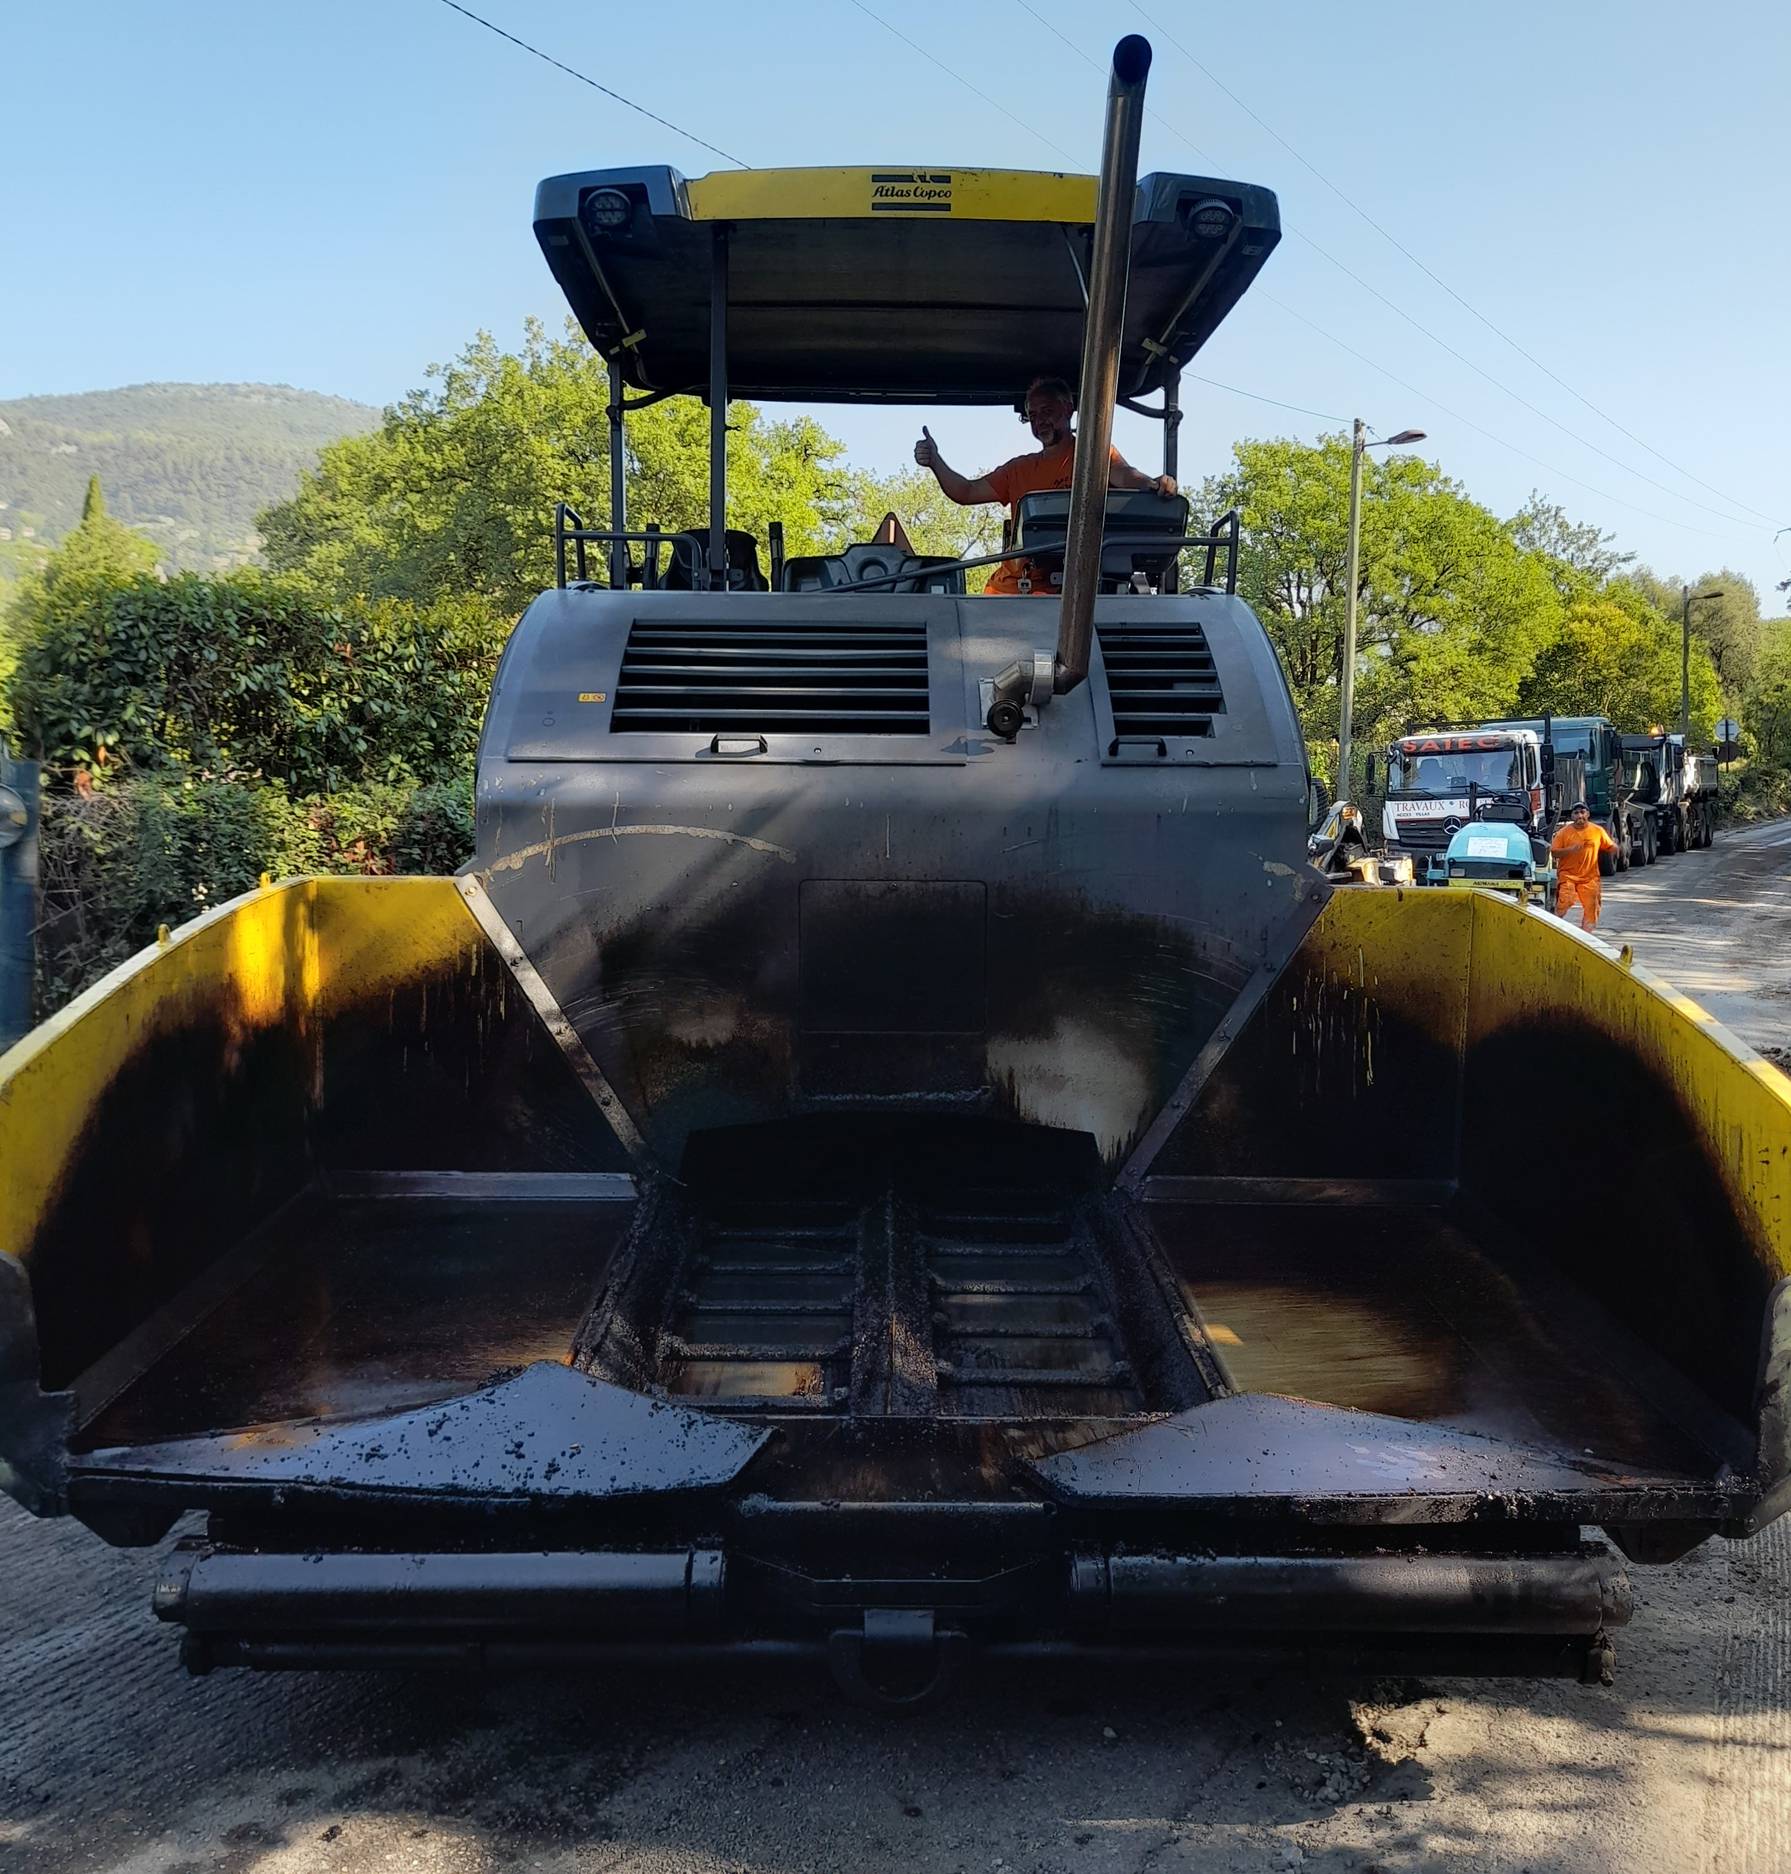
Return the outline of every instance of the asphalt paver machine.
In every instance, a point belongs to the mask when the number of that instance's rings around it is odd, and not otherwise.
[[[154,1593],[193,1666],[530,1665],[628,1657],[813,1655],[871,1703],[920,1700],[975,1655],[1136,1657],[1284,1652],[1335,1663],[1607,1677],[1630,1600],[1626,1569],[1768,1521],[1785,1502],[1791,1099],[1779,1075],[1605,948],[1486,893],[1333,890],[1306,859],[1310,790],[1300,726],[1266,632],[1237,594],[1237,523],[1191,526],[1181,500],[1107,496],[1099,468],[1116,400],[1160,416],[1173,472],[1179,374],[1265,263],[1279,234],[1273,196],[1229,181],[1134,173],[1148,47],[1117,50],[1102,174],[598,171],[541,185],[536,234],[613,381],[614,501],[602,527],[559,515],[562,578],[518,623],[493,688],[478,768],[477,856],[457,878],[287,881],[213,910],[105,979],[0,1060],[0,1481],[33,1512],[74,1515],[111,1543],[154,1545],[193,1512]],[[965,567],[873,541],[803,560],[725,526],[727,398],[1007,404],[1035,370],[1083,384],[1077,485],[1024,511],[1009,551],[1062,571],[1030,599],[969,596]],[[677,394],[707,397],[713,438],[711,526],[679,536],[631,526],[622,502],[627,408]],[[1676,1176],[1631,1189],[1620,1164],[1569,1151],[1507,1176],[1535,1084],[1558,1077],[1660,1134]]]

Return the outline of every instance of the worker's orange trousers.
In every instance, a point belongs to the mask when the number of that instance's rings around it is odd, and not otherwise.
[[[1593,930],[1598,920],[1601,902],[1601,885],[1596,882],[1580,883],[1563,879],[1559,884],[1556,908],[1557,915],[1564,918],[1569,908],[1576,902],[1581,905],[1583,916],[1582,929],[1588,932]]]

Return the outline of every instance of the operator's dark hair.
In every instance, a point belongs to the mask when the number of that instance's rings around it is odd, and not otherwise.
[[[1022,402],[1037,390],[1064,400],[1074,408],[1076,404],[1076,393],[1067,381],[1059,377],[1040,375],[1029,381]]]

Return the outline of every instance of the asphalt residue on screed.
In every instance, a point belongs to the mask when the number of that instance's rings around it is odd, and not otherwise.
[[[1633,1570],[1639,1601],[1611,1690],[1499,1680],[1313,1685],[1295,1675],[972,1679],[945,1707],[896,1723],[857,1714],[816,1677],[570,1676],[488,1684],[435,1677],[183,1675],[172,1634],[147,1611],[157,1555],[108,1549],[77,1525],[39,1523],[0,1503],[0,1668],[7,1695],[0,1735],[0,1857],[11,1874],[420,1874],[524,1868],[616,1874],[873,1874],[921,1868],[955,1874],[1272,1874],[1465,1869],[1511,1874],[1769,1874],[1791,1866],[1791,1537],[1782,1526],[1752,1544],[1713,1543],[1671,1568]],[[1722,977],[1723,1018],[1758,1045],[1791,1046],[1791,849],[1783,826],[1721,834],[1713,852],[1682,854],[1607,891],[1604,936],[1635,943],[1641,962],[1712,1002],[1678,964],[1685,955]]]

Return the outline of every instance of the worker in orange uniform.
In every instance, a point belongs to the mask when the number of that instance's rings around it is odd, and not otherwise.
[[[1036,452],[1015,457],[981,477],[966,477],[947,466],[927,428],[913,450],[916,464],[932,471],[944,495],[960,506],[1001,503],[1008,511],[1010,536],[1019,501],[1029,494],[1072,487],[1075,441],[1072,425],[1076,397],[1065,380],[1040,376],[1028,386],[1023,407],[1024,419],[1041,448]],[[1000,563],[984,590],[990,595],[1048,594],[1053,588],[1053,571],[1020,559]],[[1178,492],[1171,476],[1152,477],[1130,466],[1115,449],[1110,451],[1109,488],[1124,491],[1152,490],[1167,497]]]
[[[1592,822],[1584,801],[1573,804],[1569,825],[1562,827],[1552,839],[1550,849],[1555,859],[1558,879],[1557,914],[1563,917],[1576,901],[1582,908],[1582,929],[1589,933],[1597,926],[1601,900],[1599,857],[1604,850],[1616,851],[1616,843],[1602,827]]]

